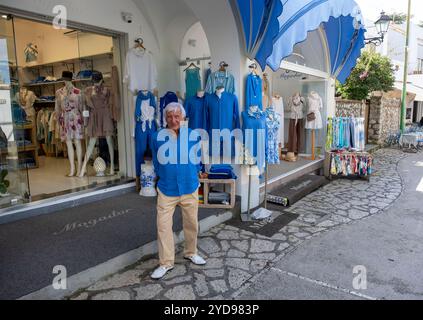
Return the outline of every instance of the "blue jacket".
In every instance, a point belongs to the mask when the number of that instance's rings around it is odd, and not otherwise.
[[[205,103],[206,99],[205,97],[199,98],[198,96],[194,96],[186,101],[185,106],[186,113],[189,120],[189,128],[193,130],[198,129],[205,129],[204,119],[205,107]]]
[[[223,93],[220,99],[215,93],[206,96],[205,103],[205,121],[206,129],[209,133],[211,138],[212,129],[219,129],[221,130],[228,129],[231,131],[235,129],[240,129],[239,106],[237,97],[233,94],[223,92]]]
[[[155,171],[158,177],[158,188],[163,194],[169,197],[179,197],[193,193],[200,187],[199,178],[199,173],[201,170],[200,160],[201,162],[201,149],[198,139],[190,134],[194,131],[187,128],[181,128],[177,138],[172,131],[168,129],[162,129],[154,134],[151,141],[152,145],[153,161]],[[194,154],[197,159],[190,159],[190,154]],[[196,141],[188,141],[191,136]]]
[[[245,109],[247,110],[252,106],[259,106],[260,110],[263,110],[263,105],[262,100],[263,102],[262,89],[262,81],[260,77],[251,73],[248,77],[247,79],[246,92],[246,96]]]
[[[228,72],[218,71],[211,74],[208,79],[205,91],[210,94],[214,93],[216,91],[217,87],[221,86],[225,87],[226,92],[234,94],[235,92],[235,80],[233,75]]]

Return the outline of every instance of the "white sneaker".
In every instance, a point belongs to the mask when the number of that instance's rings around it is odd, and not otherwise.
[[[175,268],[173,266],[171,267],[160,266],[155,270],[151,276],[152,279],[157,280],[161,279],[162,278],[170,271]]]
[[[198,265],[205,265],[206,263],[206,261],[201,257],[197,255],[195,255],[191,257],[185,257],[185,259],[190,260],[193,264]]]

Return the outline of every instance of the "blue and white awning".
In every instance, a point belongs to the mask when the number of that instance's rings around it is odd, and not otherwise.
[[[308,32],[316,30],[322,25],[326,35],[331,65],[331,75],[337,78],[340,82],[345,82],[361,53],[364,43],[365,31],[362,21],[361,10],[354,0],[232,0],[237,2],[235,8],[240,21],[246,41],[247,54],[251,59],[256,59],[263,68],[267,65],[275,71],[279,69],[282,61],[293,53],[295,45],[306,40]],[[280,11],[277,20],[274,16]],[[269,17],[268,19],[259,19],[264,16]],[[266,31],[270,34],[260,34]],[[274,8],[271,15],[270,8]],[[279,30],[275,33],[276,26]],[[255,39],[262,39],[256,42]]]

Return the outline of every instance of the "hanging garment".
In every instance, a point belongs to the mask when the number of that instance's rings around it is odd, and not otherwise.
[[[88,87],[85,91],[84,95],[87,106],[90,112],[88,120],[87,135],[94,138],[103,137],[114,136],[114,126],[112,118],[111,101],[111,91],[107,88],[102,85],[100,86],[96,86]]]
[[[328,151],[332,150],[333,142],[333,120],[330,116],[330,118],[328,118],[327,129],[326,146],[325,145],[326,151]]]
[[[265,110],[270,106],[272,102],[272,98],[270,94],[270,84],[268,79],[267,76],[264,76],[262,82],[262,102],[263,110]]]
[[[245,105],[247,110],[249,108],[252,106],[258,106],[262,111],[263,109],[263,101],[262,82],[261,78],[257,75],[256,75],[252,73],[247,77],[246,88],[246,100]]]
[[[176,93],[168,91],[164,96],[160,98],[160,102],[159,119],[160,119],[159,124],[161,128],[165,128],[167,127],[166,116],[164,113],[164,110],[170,103],[179,102],[179,100],[176,94]]]
[[[236,93],[235,92],[235,81],[234,76],[227,71],[218,71],[211,74],[208,80],[205,91],[210,94],[216,93],[215,92],[217,88],[217,87],[222,86],[224,87],[226,92],[232,94]]]
[[[243,131],[245,152],[251,157],[255,157],[254,165],[256,165],[261,169],[265,167],[266,155],[266,147],[268,143],[267,134],[266,114],[260,110],[257,114],[253,114],[249,111],[244,111],[242,114],[243,125],[242,127]]]
[[[187,100],[185,104],[185,108],[187,116],[189,123],[188,125],[191,130],[201,129],[205,129],[204,119],[205,115],[205,103],[206,99],[205,96],[203,97],[194,96]]]
[[[304,99],[299,95],[295,95],[291,97],[289,105],[290,105],[291,115],[291,117],[290,118],[296,121],[301,120],[299,119],[304,119]]]
[[[187,69],[186,72],[186,77],[185,81],[186,85],[186,95],[185,99],[187,100],[192,97],[196,96],[197,92],[201,90],[201,82],[200,71],[199,67],[194,69]]]
[[[111,103],[112,119],[117,122],[121,121],[120,120],[121,114],[121,106],[120,85],[120,81],[119,74],[117,66],[113,66],[112,69],[112,94]]]
[[[279,141],[282,145],[282,148],[285,144],[285,131],[284,133],[285,127],[285,115],[283,98],[279,96],[276,96],[272,98],[272,104],[274,112],[279,115],[281,120],[280,119],[280,123],[279,138],[278,136]]]
[[[314,113],[315,117],[315,120],[309,121],[307,120],[305,128],[311,130],[319,130],[323,128],[323,123],[321,111],[323,110],[323,101],[321,97],[315,92],[311,92],[308,97],[309,109],[307,114],[309,114]]]
[[[59,122],[60,126],[61,138],[62,142],[70,140],[82,140],[84,135],[83,125],[82,110],[82,97],[81,92],[78,88],[73,88],[69,93],[65,87],[64,87],[56,92],[56,114],[59,115]]]
[[[302,119],[291,119],[289,125],[289,135],[288,148],[288,152],[292,152],[296,154],[300,153],[302,149],[302,136],[304,132],[304,120]]]
[[[223,92],[223,93],[220,99],[215,93],[206,96],[205,101],[205,121],[204,125],[209,134],[210,142],[210,152],[213,152],[213,142],[218,143],[217,141],[213,141],[213,130],[221,130],[227,129],[232,133],[233,129],[241,129],[240,123],[238,99],[234,94]],[[223,153],[222,146],[223,139],[220,142],[220,147],[221,153],[230,154],[234,155],[235,149],[235,142],[233,138],[231,145],[227,144],[223,147],[227,148]],[[228,151],[230,147],[232,151]]]
[[[138,94],[136,102],[135,115],[136,126],[135,129],[136,167],[136,176],[140,178],[141,172],[141,165],[145,163],[144,157],[147,151],[151,150],[151,139],[153,134],[157,131],[156,118],[156,100],[154,96],[151,92],[144,94],[141,90]]]
[[[276,164],[280,164],[279,148],[280,140],[279,141],[280,133],[279,133],[281,126],[281,118],[271,106],[266,109],[266,118],[267,136],[266,153],[267,163],[271,165]]]
[[[212,69],[210,68],[206,70],[204,80],[205,80],[205,84],[206,86],[208,82],[211,74],[212,74]]]
[[[33,92],[23,88],[17,93],[16,94],[16,100],[19,104],[25,111],[27,120],[33,121],[34,122],[35,120],[36,112],[34,107],[33,106],[36,100],[36,96]]]
[[[137,92],[142,90],[147,91],[152,91],[157,88],[157,71],[155,63],[152,55],[148,52],[144,50],[137,48],[133,48],[128,51],[126,59],[126,67],[124,79],[124,83],[127,83],[131,92]]]

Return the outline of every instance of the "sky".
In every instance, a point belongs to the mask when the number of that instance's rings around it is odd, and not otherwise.
[[[366,20],[375,21],[379,18],[382,10],[389,14],[395,12],[402,12],[407,13],[408,4],[408,0],[354,0],[358,3],[362,10],[363,15]],[[411,12],[414,16],[414,22],[418,23],[419,21],[423,21],[423,0],[412,0]]]

